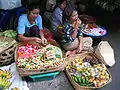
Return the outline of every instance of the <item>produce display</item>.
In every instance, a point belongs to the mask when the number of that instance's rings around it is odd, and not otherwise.
[[[7,30],[3,32],[0,32],[0,36],[5,36],[11,38],[15,38],[17,34],[18,33],[14,30]]]
[[[30,70],[35,70],[46,69],[46,68],[48,69],[56,67],[63,64],[62,53],[61,49],[57,47],[50,44],[46,45],[46,46],[41,48],[34,44],[26,44],[24,45],[19,47],[17,51],[18,58],[16,62],[18,67],[20,68],[24,68]]]
[[[100,87],[104,85],[108,82],[109,82],[110,78],[110,74],[109,74],[107,69],[105,65],[100,62],[99,60],[94,57],[91,56],[91,55],[87,55],[82,59],[78,57],[74,58],[74,60],[67,65],[66,68],[66,69],[70,76],[72,80],[73,80],[78,84],[81,86],[92,87]]]
[[[93,23],[94,24],[87,24],[85,28],[85,29],[82,30],[83,33],[91,36],[102,36],[106,34],[108,32],[106,30],[101,27],[100,27],[97,25]]]
[[[0,47],[4,47],[10,44],[8,43],[10,42],[6,41],[6,37],[13,38],[15,38],[17,34],[18,33],[14,30],[7,30],[3,32],[0,32],[0,36],[4,36],[3,40],[2,38],[0,42]]]
[[[12,83],[8,80],[12,77],[11,73],[5,70],[0,70],[0,88],[4,89],[2,90],[9,88],[9,87],[11,84]]]

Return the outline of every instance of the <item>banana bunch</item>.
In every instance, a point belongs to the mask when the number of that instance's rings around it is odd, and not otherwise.
[[[10,89],[12,90],[21,90],[19,88],[15,87],[15,88]]]
[[[12,77],[11,73],[6,70],[1,70],[0,68],[0,88],[6,89],[9,88],[10,84],[11,86],[11,82],[8,80]]]
[[[0,70],[0,79],[10,79],[12,77],[11,73],[6,70]]]
[[[7,80],[1,79],[0,80],[0,87],[4,89],[10,88],[9,87],[11,84],[11,82]]]

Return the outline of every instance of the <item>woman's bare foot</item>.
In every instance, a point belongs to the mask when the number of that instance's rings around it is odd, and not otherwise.
[[[72,51],[67,51],[65,55],[66,56],[70,56],[71,52]]]
[[[71,55],[73,55],[77,53],[77,52],[76,48],[75,50],[71,51]]]
[[[76,50],[68,51],[66,52],[66,56],[70,56],[76,54],[77,50],[75,49]]]

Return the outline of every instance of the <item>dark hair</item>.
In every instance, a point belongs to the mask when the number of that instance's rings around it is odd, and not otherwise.
[[[40,9],[39,6],[35,5],[29,5],[31,6],[27,6],[27,8],[30,12],[31,11],[34,9]]]
[[[67,0],[62,0],[58,0],[58,4],[61,4],[65,1],[67,2]]]
[[[64,11],[64,19],[65,17],[68,21],[69,20],[71,15],[72,15],[73,11],[77,11],[77,10],[71,7],[71,8],[68,9]]]

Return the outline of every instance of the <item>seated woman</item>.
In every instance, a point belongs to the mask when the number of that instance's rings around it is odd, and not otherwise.
[[[76,10],[72,9],[71,10],[67,15],[66,13],[67,20],[68,18],[68,23],[65,24],[63,28],[61,41],[62,43],[63,48],[67,51],[66,54],[66,56],[72,55],[77,53],[81,53],[82,50],[87,50],[91,48],[92,44],[92,38],[88,37],[84,37],[83,39],[83,33],[81,32],[81,28],[79,27],[81,23],[81,21],[78,17],[78,12]]]
[[[26,42],[30,41],[34,41],[40,43],[46,42],[45,43],[48,41],[44,38],[44,35],[42,31],[43,27],[42,26],[42,17],[39,15],[40,11],[38,6],[32,6],[28,8],[28,13],[27,14],[23,14],[19,17],[18,24],[18,28],[17,29],[18,35],[17,39],[20,41]]]

